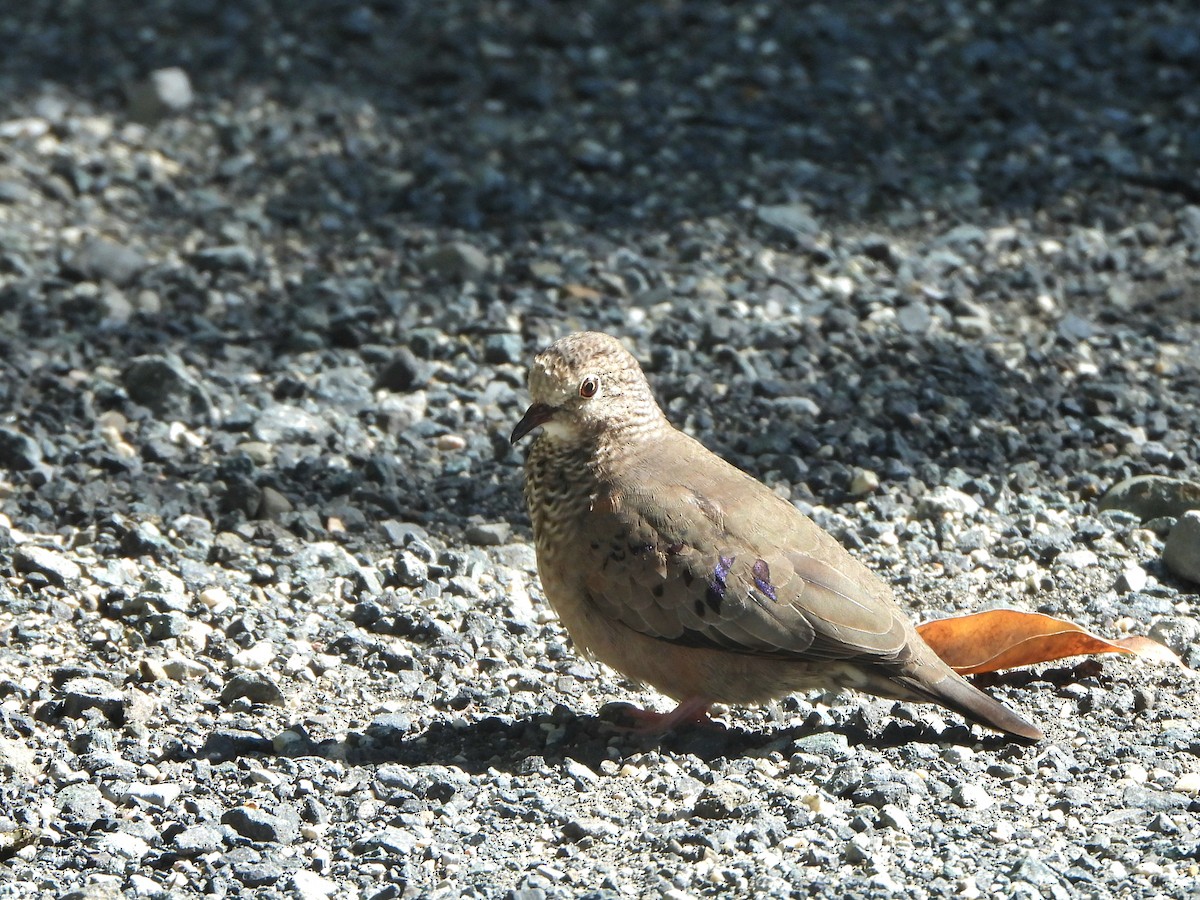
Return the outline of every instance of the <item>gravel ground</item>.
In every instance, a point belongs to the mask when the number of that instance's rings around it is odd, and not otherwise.
[[[1115,659],[1043,666],[993,680],[991,690],[1047,728],[1044,743],[1018,747],[933,709],[836,694],[723,712],[720,726],[649,739],[614,731],[606,703],[666,703],[577,658],[540,596],[510,431],[524,407],[524,365],[551,338],[583,326],[618,333],[642,360],[673,421],[789,495],[892,583],[918,619],[1006,604],[1068,617],[1104,634],[1149,633],[1200,664],[1196,524],[1200,372],[1200,18],[1191,4],[1162,2],[741,4],[720,2],[318,3],[32,0],[0,11],[0,845],[0,897],[575,897],[1200,897],[1200,740],[1194,684],[1180,670]],[[1118,481],[1162,475],[1152,498],[1101,500]]]

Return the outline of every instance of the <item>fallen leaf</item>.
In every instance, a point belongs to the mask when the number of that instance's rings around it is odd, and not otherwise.
[[[1166,646],[1142,636],[1110,640],[1094,635],[1074,623],[1046,615],[1010,609],[997,609],[978,613],[935,620],[919,625],[917,630],[938,655],[960,674],[967,675],[992,672],[1082,655],[1105,653],[1122,653],[1159,663],[1176,665],[1191,673],[1179,657]]]

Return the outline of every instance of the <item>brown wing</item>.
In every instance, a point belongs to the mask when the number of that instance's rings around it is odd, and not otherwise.
[[[679,465],[666,477],[653,459],[639,464],[638,470],[596,498],[588,526],[588,597],[603,613],[642,633],[667,641],[744,653],[837,660],[864,659],[880,663],[901,663],[908,657],[912,626],[892,599],[889,589],[811,520],[755,480],[700,448],[705,457],[701,466]],[[700,446],[683,437],[692,453]],[[652,492],[637,485],[654,485]]]

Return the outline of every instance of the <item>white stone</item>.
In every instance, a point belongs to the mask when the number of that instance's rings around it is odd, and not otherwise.
[[[1096,553],[1088,549],[1079,549],[1060,554],[1055,561],[1075,570],[1081,570],[1095,566],[1098,562],[1098,558]]]
[[[1176,780],[1174,786],[1174,790],[1181,793],[1186,793],[1195,794],[1200,793],[1200,772],[1190,772],[1181,774]]]
[[[902,833],[911,833],[913,829],[912,821],[904,810],[894,804],[886,804],[880,809],[879,823],[884,827],[890,828]]]
[[[149,843],[142,839],[130,834],[117,831],[102,836],[99,842],[102,846],[114,855],[131,860],[139,861],[149,853],[150,849]]]
[[[990,797],[984,788],[976,784],[964,782],[954,789],[951,796],[952,801],[958,805],[965,808],[985,809],[994,804],[994,800]]]
[[[306,870],[298,870],[292,874],[292,886],[294,894],[299,900],[324,900],[334,894],[338,888],[337,883],[316,873]]]
[[[925,518],[938,518],[948,516],[971,516],[979,510],[979,503],[969,495],[961,491],[944,486],[937,486],[918,501],[918,510]]]
[[[141,804],[166,809],[172,807],[182,792],[181,786],[172,782],[152,784],[131,783],[122,797],[127,801],[134,801]]]
[[[277,657],[274,645],[270,640],[264,640],[234,655],[234,664],[252,670],[260,670],[267,667]]]
[[[1129,564],[1118,577],[1115,586],[1116,590],[1122,594],[1142,591],[1148,583],[1148,576],[1143,568],[1135,564]]]

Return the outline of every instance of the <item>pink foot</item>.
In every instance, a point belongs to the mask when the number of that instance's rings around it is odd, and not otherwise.
[[[633,723],[628,730],[641,734],[657,734],[671,730],[683,725],[707,723],[711,721],[707,713],[713,702],[700,697],[683,699],[675,709],[668,713],[661,713],[624,704],[620,704],[621,715]]]

